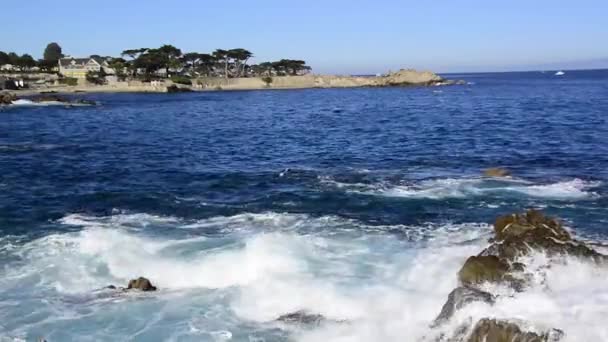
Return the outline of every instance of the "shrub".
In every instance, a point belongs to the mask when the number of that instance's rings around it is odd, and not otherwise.
[[[265,76],[267,77],[263,77],[262,80],[265,84],[266,82],[266,86],[270,86],[272,84],[273,80],[273,78],[269,76]]]
[[[66,78],[60,78],[58,83],[69,86],[74,86],[78,85],[78,80],[77,78],[69,77],[64,77]]]
[[[98,72],[90,71],[88,71],[86,76],[86,80],[90,83],[97,85],[102,85],[106,83],[105,74],[103,71]]]
[[[185,76],[175,75],[171,77],[171,80],[173,83],[185,85],[192,85],[192,83],[191,79]]]

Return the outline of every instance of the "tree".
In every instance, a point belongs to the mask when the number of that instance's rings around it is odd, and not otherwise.
[[[126,60],[122,58],[112,58],[108,64],[115,72],[116,77],[120,80],[124,80],[126,77],[125,69],[126,70],[128,64]]]
[[[20,56],[13,52],[11,52],[8,54],[9,60],[9,64],[15,65],[16,66],[18,65],[20,60]]]
[[[58,66],[57,61],[53,61],[41,59],[39,61],[38,59],[37,65],[42,71],[49,72],[53,71],[54,68]]]
[[[274,67],[273,63],[269,62],[264,62],[259,64],[260,70],[261,68],[262,73],[266,73],[267,76],[272,76],[272,74]]]
[[[102,85],[106,83],[106,73],[103,68],[100,68],[100,70],[96,72],[95,71],[91,71],[87,72],[86,76],[86,80],[91,83],[97,85]]]
[[[31,55],[27,54],[25,54],[20,57],[17,60],[15,64],[19,67],[21,71],[25,71],[25,70],[33,67],[36,66],[36,62]]]
[[[57,43],[56,42],[52,42],[47,45],[44,51],[44,53],[43,57],[45,61],[49,61],[56,62],[61,58],[63,57],[62,50],[61,46]]]
[[[228,50],[227,55],[230,58],[234,60],[235,65],[235,69],[234,77],[240,77],[249,58],[253,57],[252,53],[245,49],[240,48]]]
[[[2,51],[0,51],[0,65],[10,64],[10,59],[8,54]]]
[[[224,63],[224,77],[228,79],[228,69],[229,61],[228,50],[218,49],[213,52],[213,55],[219,63]]]
[[[162,62],[163,66],[166,70],[167,77],[169,74],[169,69],[171,68],[175,70],[181,67],[181,63],[179,62],[179,58],[182,54],[181,50],[171,45],[164,45],[155,51],[160,55]]]

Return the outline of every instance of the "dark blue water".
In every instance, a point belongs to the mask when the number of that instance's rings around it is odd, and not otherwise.
[[[45,274],[42,260],[71,263],[76,256],[68,253],[55,260],[57,244],[49,246],[49,239],[85,238],[78,234],[102,227],[157,241],[203,237],[215,242],[198,250],[242,242],[237,228],[256,226],[254,234],[281,229],[282,222],[253,224],[262,215],[288,215],[295,235],[304,237],[313,232],[330,235],[336,227],[364,227],[398,241],[411,239],[411,227],[491,223],[497,215],[537,206],[564,219],[581,237],[608,239],[608,71],[572,71],[559,78],[548,72],[451,75],[471,82],[464,86],[421,88],[379,88],[217,92],[182,94],[86,94],[76,96],[100,102],[99,107],[19,106],[0,110],[0,237],[0,265],[7,269],[33,268],[29,277],[8,276],[0,291],[14,302],[38,303],[34,292],[41,291],[58,300],[94,288],[95,281],[122,281],[131,275],[115,271],[110,261],[97,266],[97,278],[71,288],[60,269]],[[22,323],[16,306],[3,307],[0,333],[12,336],[52,335],[58,340],[75,340],[87,334],[73,327],[105,320],[94,311],[81,315],[73,313],[59,324],[50,318],[55,306],[49,303],[46,314]],[[230,312],[232,330],[220,325],[218,330],[231,330],[234,339],[251,335],[250,317],[233,308]],[[496,166],[507,167],[515,176],[509,180],[481,178],[482,169]],[[119,336],[137,337],[136,331],[116,327]],[[269,339],[281,339],[290,334],[270,329]],[[193,251],[180,250],[174,253],[192,262]],[[33,248],[46,250],[41,257],[32,252]],[[179,334],[171,338],[189,339]],[[366,236],[361,229],[355,236]],[[325,219],[335,223],[318,223]]]

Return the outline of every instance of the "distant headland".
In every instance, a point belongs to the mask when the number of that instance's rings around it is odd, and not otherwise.
[[[284,59],[256,64],[249,64],[250,59],[254,56],[252,52],[244,48],[226,49],[218,49],[210,53],[186,52],[172,45],[164,45],[158,48],[144,48],[124,50],[119,57],[93,55],[84,58],[65,56],[58,43],[49,43],[45,49],[43,59],[36,61],[31,55],[0,52],[0,90],[12,90],[25,95],[52,92],[64,93],[75,92],[171,92],[217,90],[293,89],[306,88],[382,87],[391,86],[431,86],[455,84],[459,82],[446,80],[432,72],[407,69],[369,77],[328,75],[315,75],[304,60]]]

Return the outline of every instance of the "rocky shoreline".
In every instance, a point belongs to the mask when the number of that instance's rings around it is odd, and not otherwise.
[[[251,90],[310,89],[374,87],[445,86],[467,84],[461,80],[449,80],[429,71],[418,71],[411,69],[403,69],[396,72],[390,72],[384,75],[367,77],[359,76],[319,75],[285,76],[266,78],[255,77],[241,78],[200,78],[192,79],[192,85],[177,84],[167,80],[151,82],[132,81],[124,82],[115,82],[105,85],[94,85],[90,84],[73,86],[62,86],[12,91],[19,96],[28,96],[55,93],[59,94],[82,93],[120,93],[124,92],[143,93],[171,93],[195,91]],[[0,100],[0,104],[5,104]]]

